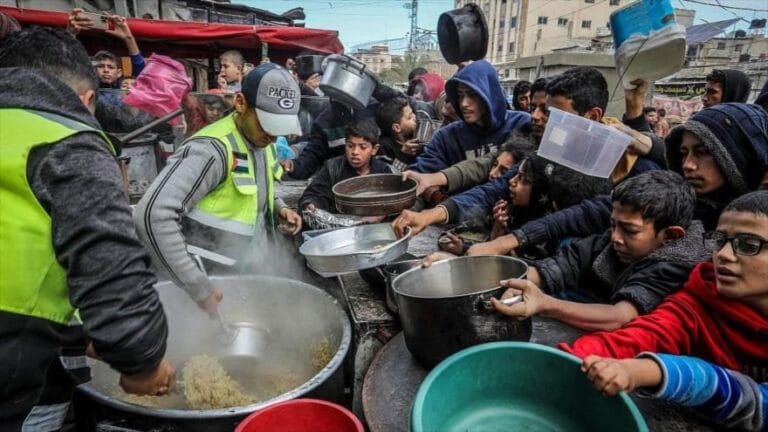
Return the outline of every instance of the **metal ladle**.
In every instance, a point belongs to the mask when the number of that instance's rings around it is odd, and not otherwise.
[[[217,307],[215,315],[215,319],[219,325],[219,332],[223,336],[217,339],[224,345],[228,346],[233,344],[238,337],[239,329],[227,323],[220,312]],[[207,272],[205,268],[200,255],[196,254],[191,254],[199,268],[207,277]]]

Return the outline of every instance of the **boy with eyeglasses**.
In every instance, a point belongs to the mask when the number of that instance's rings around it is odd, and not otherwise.
[[[578,339],[571,345],[561,344],[560,348],[585,359],[582,367],[597,389],[610,394],[642,388],[639,394],[671,401],[697,408],[726,426],[752,430],[764,430],[768,423],[768,283],[768,191],[758,191],[741,196],[728,205],[720,217],[717,229],[705,235],[705,244],[713,253],[712,261],[698,264],[680,291],[671,295],[652,313],[638,318],[618,330],[587,335]]]

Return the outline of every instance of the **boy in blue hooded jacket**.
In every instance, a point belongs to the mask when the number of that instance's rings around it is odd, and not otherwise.
[[[472,63],[460,70],[446,84],[445,90],[447,97],[462,121],[454,122],[436,132],[422,154],[416,160],[410,169],[423,173],[432,173],[449,167],[466,159],[471,159],[497,149],[513,130],[530,127],[530,114],[523,112],[510,110],[503,90],[498,79],[497,71],[489,62],[482,60]]]

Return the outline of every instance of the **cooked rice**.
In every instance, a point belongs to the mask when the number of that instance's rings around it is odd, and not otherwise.
[[[327,337],[324,337],[320,340],[315,342],[311,347],[310,362],[315,369],[320,370],[326,366],[330,361],[334,354],[331,344]]]
[[[188,404],[191,409],[215,409],[249,405],[255,402],[255,398],[252,394],[246,393],[238,383],[226,372],[217,359],[206,355],[198,355],[190,358],[182,369],[183,392]]]

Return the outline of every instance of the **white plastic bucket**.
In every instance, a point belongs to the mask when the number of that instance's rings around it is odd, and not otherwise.
[[[538,155],[550,160],[585,174],[597,177],[608,178],[632,140],[630,136],[621,132],[616,129],[588,119],[550,107],[550,114],[538,152]]]
[[[669,0],[640,0],[623,7],[612,13],[610,17],[611,28],[613,35],[615,51],[614,57],[618,73],[621,78],[624,88],[630,89],[635,87],[629,82],[639,78],[648,81],[653,81],[673,74],[682,68],[686,51],[685,28],[674,20],[674,9]]]

